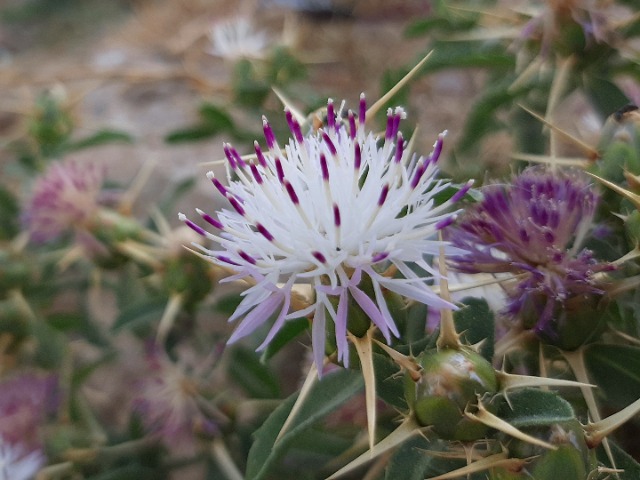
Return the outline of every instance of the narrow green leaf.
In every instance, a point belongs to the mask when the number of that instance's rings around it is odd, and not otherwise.
[[[260,362],[260,359],[256,352],[238,345],[231,350],[231,358],[229,364],[229,376],[233,379],[253,398],[278,398],[280,395],[280,390],[277,378],[268,366]]]
[[[192,142],[210,138],[216,135],[220,131],[209,125],[195,125],[187,128],[177,130],[166,135],[165,138],[166,143],[173,144]]]
[[[519,429],[525,427],[547,426],[554,423],[565,422],[575,420],[574,410],[568,402],[559,396],[551,392],[537,389],[523,389],[515,392],[508,393],[509,405],[505,401],[499,417],[508,422],[513,426]]]
[[[132,304],[121,310],[120,314],[117,318],[112,328],[115,332],[125,328],[136,330],[142,328],[148,328],[155,322],[159,321],[166,306],[168,299],[164,297],[149,297]]]
[[[79,150],[91,147],[112,143],[133,143],[133,137],[127,133],[122,131],[104,129],[106,130],[101,130],[90,136],[71,143],[68,148],[71,151]]]
[[[630,102],[627,97],[618,86],[608,79],[592,75],[584,75],[584,88],[590,101],[602,117],[606,117],[613,113]]]
[[[609,439],[609,443],[617,468],[625,471],[618,474],[618,477],[610,477],[613,478],[618,478],[621,480],[636,480],[640,478],[640,464],[632,457],[617,443],[611,439]],[[600,446],[597,451],[598,459],[604,464],[610,466],[610,461],[605,450]]]
[[[229,114],[221,108],[209,103],[203,103],[199,109],[199,113],[204,123],[209,126],[218,131],[226,131],[234,129],[234,122]]]
[[[623,407],[640,398],[640,348],[624,345],[592,344],[584,350],[585,362],[591,381],[599,387],[598,391],[602,394],[616,407]]]
[[[246,480],[260,480],[266,477],[271,469],[293,444],[300,434],[313,426],[325,416],[344,403],[362,388],[363,382],[361,375],[357,372],[346,370],[342,370],[325,375],[318,383],[313,386],[309,395],[298,414],[284,435],[276,443],[276,439],[296,400],[297,393],[285,400],[269,417],[255,433],[255,441],[249,453],[246,475]]]

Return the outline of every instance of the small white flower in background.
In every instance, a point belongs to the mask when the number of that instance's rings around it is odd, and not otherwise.
[[[314,360],[321,373],[324,356],[327,316],[334,322],[338,359],[348,366],[347,322],[350,305],[358,305],[389,343],[399,332],[386,303],[384,289],[437,308],[454,308],[432,291],[425,281],[438,276],[438,272],[424,259],[428,255],[438,255],[443,247],[446,254],[463,252],[436,238],[438,231],[452,222],[456,213],[449,210],[471,187],[472,181],[438,206],[435,197],[451,186],[450,182],[437,179],[437,161],[442,148],[444,135],[440,135],[430,156],[422,157],[409,152],[399,127],[404,110],[389,111],[384,141],[365,129],[366,102],[362,95],[357,115],[349,111],[343,123],[332,102],[328,103],[326,128],[303,135],[301,126],[288,110],[287,119],[293,137],[284,148],[280,147],[267,120],[262,119],[268,153],[255,144],[256,161],[248,164],[230,144],[224,146],[230,169],[226,187],[210,172],[209,177],[220,194],[228,200],[231,208],[220,210],[215,218],[197,209],[204,220],[220,232],[213,235],[180,214],[181,219],[197,232],[220,246],[222,250],[212,250],[196,245],[210,261],[237,273],[225,280],[248,279],[253,285],[243,293],[244,298],[229,321],[244,317],[228,342],[233,342],[253,332],[275,314],[277,318],[259,349],[265,348],[287,319],[311,315]],[[310,306],[296,304],[293,289],[295,283],[310,283],[315,297]],[[416,273],[411,265],[419,266],[425,273]]]
[[[235,61],[243,58],[254,59],[260,59],[265,57],[267,53],[267,49],[272,43],[265,32],[257,30],[255,26],[246,17],[237,17],[219,21],[212,26],[209,35],[210,40],[212,44],[208,52],[212,55],[221,57],[228,60]]]
[[[4,441],[0,436],[0,480],[29,480],[33,478],[38,471],[45,463],[45,458],[40,450],[27,451],[25,448],[18,444],[11,444]]]

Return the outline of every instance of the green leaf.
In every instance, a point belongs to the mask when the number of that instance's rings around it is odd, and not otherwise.
[[[303,332],[309,328],[309,320],[306,318],[298,318],[287,321],[274,337],[268,345],[261,356],[260,361],[265,362],[271,358],[290,342],[297,337]]]
[[[456,331],[460,333],[462,341],[468,345],[472,345],[482,342],[479,352],[484,358],[490,362],[492,361],[494,352],[494,334],[495,330],[494,319],[494,315],[485,299],[467,297],[462,300],[464,306],[453,313]]]
[[[165,136],[165,142],[172,144],[184,143],[197,141],[209,138],[215,136],[219,131],[209,125],[196,125],[194,126],[177,130],[170,133]]]
[[[232,293],[220,297],[216,303],[214,307],[215,311],[226,315],[231,316],[234,312],[242,300],[243,297],[237,293]]]
[[[624,470],[617,478],[621,480],[636,480],[640,478],[640,464],[626,452],[616,442],[609,438],[609,443],[617,468]],[[610,461],[606,452],[602,446],[597,450],[598,459],[604,464],[610,466]]]
[[[294,443],[299,436],[318,422],[325,416],[339,407],[355,394],[362,388],[363,382],[360,373],[347,370],[341,370],[326,375],[312,387],[308,396],[289,428],[276,443],[276,439],[290,412],[297,398],[297,393],[288,398],[271,414],[260,428],[255,432],[255,441],[250,450],[245,479],[250,480],[259,480],[265,478],[272,468]]]
[[[203,103],[199,109],[199,114],[205,124],[218,131],[228,131],[234,129],[234,123],[230,115],[222,109],[210,103]]]
[[[508,393],[509,405],[505,401],[499,417],[517,428],[545,426],[557,423],[570,421],[575,419],[575,415],[572,407],[566,400],[551,392],[531,388]]]
[[[19,223],[18,219],[19,207],[18,202],[14,194],[3,186],[0,186],[0,218],[2,218],[2,222],[0,222],[0,239],[4,240],[12,238],[19,232]]]
[[[252,398],[279,398],[280,394],[280,390],[277,378],[269,367],[260,362],[259,356],[253,351],[241,346],[237,346],[232,349],[230,356],[229,369],[229,377],[234,379],[248,394]]]
[[[407,411],[408,407],[404,392],[404,375],[399,375],[400,369],[396,363],[394,362],[385,354],[374,353],[373,357],[376,385],[377,396],[389,405],[393,406],[396,410]]]
[[[598,386],[598,391],[603,394],[614,407],[623,407],[640,398],[640,348],[624,345],[592,344],[584,350],[585,362],[590,380]]]
[[[584,88],[589,99],[595,108],[602,117],[606,117],[613,113],[630,102],[627,97],[618,86],[608,79],[592,75],[584,75]]]
[[[133,143],[133,137],[125,132],[114,130],[104,129],[106,130],[101,130],[90,136],[74,142],[70,143],[67,150],[73,151],[106,144],[119,142],[120,143]]]
[[[120,314],[117,318],[112,328],[116,332],[124,328],[131,329],[135,331],[148,328],[154,323],[159,322],[168,301],[166,297],[146,297],[142,300],[132,304],[121,310]]]

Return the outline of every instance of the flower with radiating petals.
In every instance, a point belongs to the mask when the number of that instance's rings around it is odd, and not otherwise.
[[[13,376],[0,382],[0,438],[7,442],[32,446],[36,446],[40,444],[39,434],[40,428],[47,414],[55,410],[56,396],[55,397],[56,383],[55,377],[38,375],[30,373],[26,373]]]
[[[359,307],[388,341],[399,333],[385,300],[385,289],[410,299],[440,308],[454,307],[434,293],[424,281],[438,275],[425,256],[461,252],[447,243],[434,238],[440,229],[452,223],[455,214],[449,208],[470,189],[471,181],[439,205],[435,198],[451,186],[449,182],[436,179],[438,158],[443,144],[443,135],[439,136],[432,153],[426,157],[411,154],[399,128],[404,110],[389,111],[385,136],[383,140],[365,129],[366,102],[362,95],[357,115],[349,111],[344,121],[332,102],[328,103],[326,128],[303,135],[301,126],[290,112],[285,113],[293,138],[282,148],[265,118],[263,124],[268,153],[255,142],[255,162],[247,162],[228,143],[224,148],[230,168],[226,187],[210,172],[209,177],[220,194],[227,199],[230,206],[219,211],[216,218],[198,210],[203,219],[216,229],[216,233],[207,232],[181,214],[181,218],[196,231],[219,245],[219,250],[200,249],[210,261],[237,273],[227,280],[245,279],[254,285],[244,291],[244,298],[229,320],[243,318],[228,342],[233,342],[257,329],[275,313],[275,321],[259,349],[264,348],[288,319],[312,315],[312,344],[315,362],[320,372],[324,355],[327,317],[334,323],[338,360],[348,365],[348,310]],[[295,283],[309,283],[315,296],[311,305],[297,305],[292,294]],[[424,273],[416,273],[414,266],[421,268]]]
[[[35,450],[29,451],[23,446],[19,444],[11,444],[5,441],[0,436],[0,480],[29,480],[33,478],[38,471],[45,463],[45,458],[43,454],[40,450]]]
[[[135,412],[140,416],[145,427],[150,433],[157,434],[172,450],[192,454],[195,440],[195,433],[213,434],[217,432],[217,428],[214,422],[207,418],[200,409],[197,399],[200,394],[197,382],[188,376],[186,372],[187,365],[173,363],[165,353],[153,348],[146,357],[146,375],[136,386],[136,393],[133,403]]]
[[[99,195],[101,191],[104,178],[104,169],[94,163],[69,161],[52,163],[44,174],[35,181],[32,193],[25,207],[23,219],[32,239],[38,242],[46,242],[54,240],[66,232],[80,228],[84,225],[93,217],[99,206]]]
[[[246,17],[238,17],[220,21],[212,26],[209,35],[212,45],[209,51],[210,54],[234,61],[244,58],[253,59],[259,59],[265,57],[267,49],[270,45],[269,39],[265,33],[256,29],[256,28]]]
[[[580,248],[591,226],[598,199],[585,175],[576,170],[555,170],[533,166],[514,178],[512,184],[495,184],[483,189],[484,199],[464,214],[456,226],[448,231],[453,244],[468,251],[467,255],[454,257],[452,263],[457,270],[468,273],[510,273],[519,275],[515,288],[508,290],[507,313],[521,320],[525,328],[533,328],[539,334],[549,338],[556,338],[559,318],[574,302],[588,304],[587,300],[597,298],[604,293],[595,274],[612,269],[610,264],[597,261],[590,250]]]

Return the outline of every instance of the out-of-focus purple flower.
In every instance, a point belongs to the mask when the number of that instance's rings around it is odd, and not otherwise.
[[[4,441],[0,435],[0,480],[30,480],[45,463],[45,458],[42,452],[38,449],[31,450],[20,444],[14,444]]]
[[[32,239],[37,242],[44,243],[54,240],[66,232],[82,228],[92,219],[99,205],[98,202],[104,178],[104,169],[94,163],[69,161],[52,163],[44,173],[34,183],[32,193],[24,209],[23,218],[24,223]]]
[[[20,444],[27,446],[40,446],[39,432],[46,416],[55,410],[57,401],[56,390],[56,377],[26,373],[13,376],[0,382],[0,437],[4,442]]]
[[[197,382],[189,377],[181,366],[174,363],[162,352],[154,348],[147,356],[147,371],[145,376],[136,386],[136,392],[134,400],[134,409],[139,415],[148,431],[159,436],[166,445],[181,453],[192,453],[196,434],[211,435],[217,433],[217,427],[215,423],[204,415],[198,404],[197,398],[200,394]]]
[[[230,144],[224,147],[230,168],[226,187],[210,172],[209,177],[220,194],[228,200],[231,208],[219,211],[216,218],[198,210],[203,219],[218,231],[210,233],[181,215],[182,220],[203,236],[214,241],[222,249],[210,250],[197,245],[210,261],[238,273],[227,280],[246,279],[255,284],[244,292],[244,298],[229,320],[243,319],[228,342],[233,342],[256,330],[274,314],[277,318],[259,349],[265,348],[287,319],[313,315],[312,342],[315,365],[322,371],[327,321],[334,321],[338,360],[348,365],[347,321],[350,304],[364,312],[387,340],[400,334],[384,298],[384,289],[437,308],[454,307],[434,293],[424,281],[439,274],[425,259],[425,255],[438,255],[442,247],[447,255],[461,251],[436,238],[437,232],[454,221],[451,206],[468,191],[471,181],[442,205],[436,205],[436,196],[452,185],[437,178],[437,161],[442,148],[444,135],[440,135],[431,154],[424,158],[410,152],[399,128],[404,113],[403,109],[389,110],[384,140],[365,130],[366,102],[362,95],[358,113],[348,112],[345,119],[329,100],[325,128],[303,134],[301,126],[290,111],[286,114],[292,137],[284,148],[279,145],[266,119],[262,122],[268,150],[264,152],[255,142],[255,161],[246,162]],[[310,305],[297,305],[291,292],[297,282],[310,284],[315,296]],[[416,265],[428,273],[418,275],[410,265]],[[399,275],[384,274],[390,267]]]
[[[520,275],[513,288],[508,289],[507,314],[520,320],[525,328],[532,328],[540,335],[550,338],[557,337],[557,320],[562,311],[580,299],[592,299],[604,293],[594,274],[613,269],[610,264],[597,261],[590,250],[580,248],[591,226],[598,199],[585,175],[576,170],[553,170],[533,166],[514,178],[512,183],[491,185],[483,189],[484,200],[468,210],[448,233],[453,244],[468,251],[467,255],[453,257],[452,264],[456,270],[467,273],[510,273]]]

